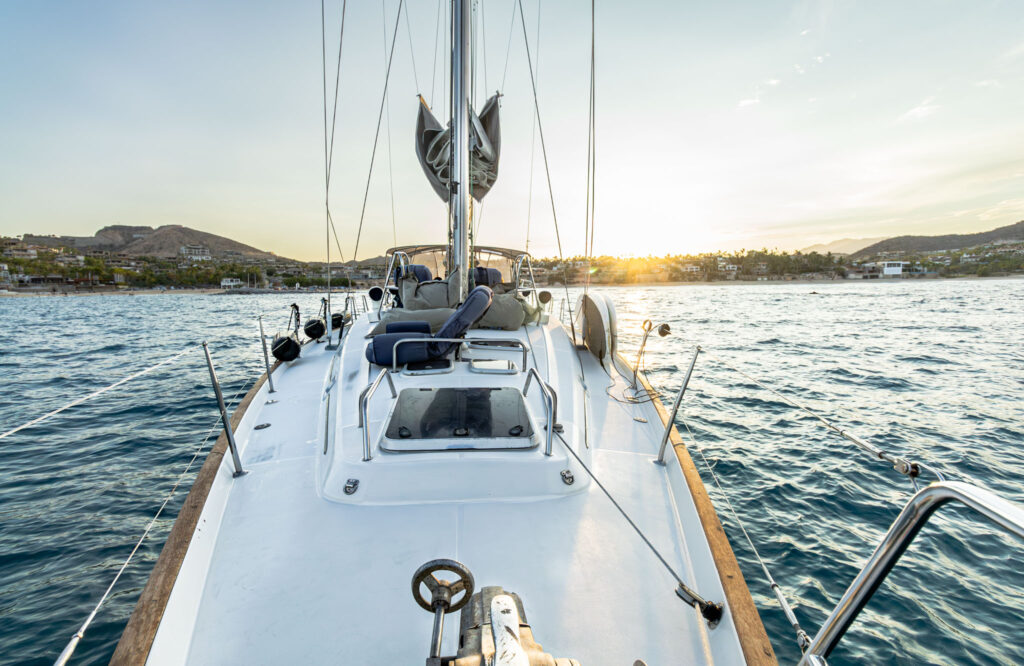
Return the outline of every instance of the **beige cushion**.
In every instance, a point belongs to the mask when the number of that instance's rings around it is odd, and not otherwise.
[[[516,330],[523,324],[526,314],[523,303],[512,294],[494,294],[490,307],[476,324],[476,328],[486,328],[508,330]]]
[[[454,313],[454,309],[448,308],[425,309],[419,310],[410,310],[402,308],[394,308],[383,312],[381,320],[374,329],[370,332],[369,337],[386,332],[386,325],[391,322],[408,321],[426,321],[430,326],[431,332],[436,334],[447,319]]]

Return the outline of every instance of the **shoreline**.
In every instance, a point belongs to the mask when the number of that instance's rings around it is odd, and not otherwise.
[[[633,283],[591,283],[590,288],[642,288],[691,286],[695,287],[738,286],[819,285],[844,284],[875,284],[926,283],[960,281],[1023,280],[1024,273],[999,276],[961,276],[945,278],[896,278],[865,280],[833,279],[808,279],[752,281],[748,280],[637,282]],[[183,288],[174,290],[164,289],[114,290],[92,291],[44,291],[28,292],[0,291],[0,298],[46,297],[50,298],[69,297],[179,295],[235,295],[235,291],[218,288]],[[266,295],[279,294],[322,293],[323,289],[309,291],[305,290],[263,290],[258,293]],[[562,284],[539,285],[540,289],[562,289]],[[569,288],[584,288],[584,283],[568,284]],[[236,295],[253,295],[246,292],[240,292]],[[360,291],[367,289],[363,287],[355,290]]]

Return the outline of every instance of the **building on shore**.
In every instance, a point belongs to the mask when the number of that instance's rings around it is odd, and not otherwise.
[[[179,254],[184,260],[199,261],[208,261],[212,260],[210,249],[205,246],[196,244],[188,244],[180,247]]]

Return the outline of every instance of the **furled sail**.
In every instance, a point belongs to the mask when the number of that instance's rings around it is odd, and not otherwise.
[[[472,187],[471,192],[474,199],[481,200],[488,193],[497,178],[500,147],[499,94],[495,93],[485,104],[479,116],[470,108],[470,175]],[[449,201],[450,165],[450,127],[443,127],[432,113],[421,96],[416,132],[416,152],[421,165],[432,187],[443,201]]]

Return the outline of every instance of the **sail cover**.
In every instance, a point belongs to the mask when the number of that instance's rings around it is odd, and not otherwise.
[[[479,116],[470,108],[470,173],[473,197],[479,201],[489,192],[497,177],[500,148],[499,94],[495,93],[485,104]],[[419,161],[432,187],[443,201],[448,202],[450,177],[450,125],[444,128],[432,113],[421,96],[416,132],[416,150]]]

